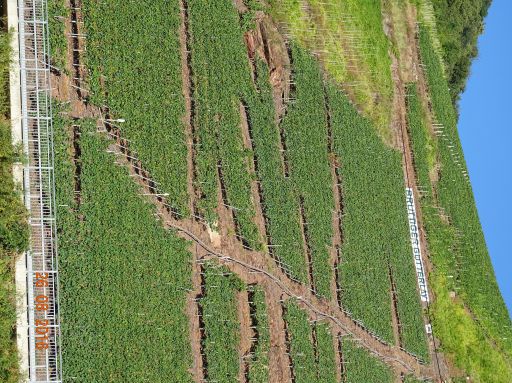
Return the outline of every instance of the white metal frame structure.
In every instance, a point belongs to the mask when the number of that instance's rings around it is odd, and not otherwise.
[[[61,360],[60,326],[58,306],[58,274],[55,211],[53,141],[49,55],[48,13],[46,0],[18,0],[20,59],[21,105],[23,137],[23,145],[27,163],[24,169],[24,186],[25,204],[29,212],[30,246],[26,254],[27,278],[27,310],[28,322],[29,382],[62,382]]]

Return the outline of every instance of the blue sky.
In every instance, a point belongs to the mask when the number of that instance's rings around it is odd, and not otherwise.
[[[459,131],[484,232],[499,284],[510,313],[512,312],[512,253],[511,249],[512,225],[512,60],[512,0],[494,0],[487,17],[485,30],[478,43],[479,55],[472,64],[471,73],[466,89],[460,101],[460,110]]]

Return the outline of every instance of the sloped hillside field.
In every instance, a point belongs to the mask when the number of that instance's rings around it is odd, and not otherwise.
[[[511,323],[498,290],[480,226],[456,129],[456,118],[438,50],[433,47],[434,26],[428,0],[353,1],[173,0],[50,0],[49,12],[53,48],[54,122],[64,382],[357,383],[416,382],[509,382],[512,375]],[[415,213],[408,211],[406,188],[416,197]],[[420,296],[420,288],[428,288],[429,299]]]

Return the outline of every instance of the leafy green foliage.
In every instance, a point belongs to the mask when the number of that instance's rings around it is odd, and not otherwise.
[[[50,42],[51,56],[52,64],[61,70],[65,70],[67,55],[67,39],[65,33],[65,20],[70,18],[70,8],[66,6],[64,0],[47,0],[48,14],[49,44]]]
[[[292,49],[293,73],[293,80],[296,84],[295,91],[292,95],[295,99],[293,103],[289,104],[281,125],[284,133],[286,144],[290,178],[293,185],[295,198],[301,198],[303,202],[305,223],[304,230],[311,254],[313,286],[318,294],[327,297],[331,297],[330,284],[334,275],[330,262],[329,248],[332,244],[333,229],[332,224],[332,212],[334,208],[334,202],[332,190],[332,180],[328,156],[327,123],[322,74],[321,74],[318,64],[308,52],[294,45]]]
[[[336,363],[335,352],[337,352],[334,347],[333,338],[329,325],[322,323],[315,324],[317,347],[317,372],[318,376],[316,382],[321,383],[337,383],[336,374],[337,367]]]
[[[272,248],[273,255],[284,263],[293,277],[303,282],[307,282],[307,268],[300,228],[299,200],[294,197],[293,185],[290,179],[284,177],[283,162],[280,153],[280,133],[275,121],[275,113],[267,65],[258,59],[257,63],[257,85],[259,92],[254,94],[248,101],[249,105],[248,112],[251,121],[254,155],[257,162],[257,175],[261,187],[263,212],[267,218],[267,230],[271,243],[276,246]]]
[[[188,214],[187,175],[187,150],[183,118],[185,114],[184,98],[182,92],[179,34],[180,19],[178,2],[119,0],[100,2],[92,0],[83,0],[82,8],[87,34],[87,50],[84,61],[90,72],[91,101],[97,105],[108,105],[112,118],[122,118],[126,120],[122,125],[123,133],[132,143],[132,149],[138,152],[138,156],[164,191],[169,193],[169,202],[182,214]]]
[[[15,306],[14,265],[16,254],[25,250],[28,244],[28,229],[26,221],[26,212],[13,180],[12,167],[14,156],[11,138],[11,127],[9,123],[9,71],[11,59],[11,34],[0,30],[0,381],[8,383],[18,382],[19,378],[15,328],[16,318]]]
[[[458,291],[470,310],[498,344],[505,346],[508,353],[512,356],[512,324],[497,284],[480,223],[470,183],[463,174],[467,172],[461,145],[457,131],[457,116],[451,102],[447,81],[440,75],[440,64],[438,58],[433,51],[428,32],[425,28],[420,28],[420,45],[422,59],[427,68],[427,77],[433,110],[436,118],[444,127],[443,135],[439,142],[439,158],[441,166],[439,181],[436,187],[440,205],[446,212],[455,231],[456,240],[452,242],[453,255],[456,266],[453,271],[456,276]]]
[[[84,381],[169,382],[188,383],[192,381],[189,368],[192,364],[185,307],[187,303],[184,291],[191,288],[191,268],[187,242],[177,238],[175,234],[166,230],[155,220],[153,207],[137,195],[140,191],[125,169],[114,165],[114,156],[105,152],[110,143],[96,134],[94,121],[83,122],[80,128],[81,191],[78,200],[74,198],[74,178],[76,169],[71,157],[72,151],[70,131],[63,118],[57,115],[54,121],[55,135],[56,191],[59,238],[60,294],[63,340],[63,368],[65,381],[80,376]]]
[[[216,267],[214,263],[207,263],[203,269],[204,293],[199,302],[202,307],[205,337],[202,341],[207,363],[207,382],[225,383],[237,381],[240,366],[238,348],[240,340],[240,326],[237,311],[237,292],[242,290],[245,286],[239,278],[232,274],[224,267]]]
[[[328,326],[324,324],[315,325],[316,341],[314,347],[313,342],[313,328],[310,323],[306,312],[299,307],[296,302],[291,301],[286,304],[284,317],[290,338],[290,353],[292,360],[295,382],[300,383],[318,382],[323,383],[336,383],[336,369],[334,353],[334,344]]]
[[[284,316],[287,325],[287,329],[290,339],[290,354],[292,362],[296,383],[303,383],[314,382],[316,379],[316,365],[311,328],[307,314],[294,302],[289,302],[286,306]]]
[[[359,115],[346,96],[332,87],[328,87],[335,152],[340,164],[340,171],[343,188],[343,201],[345,214],[342,222],[344,239],[341,250],[340,281],[343,305],[357,318],[361,319],[365,325],[390,343],[393,339],[391,319],[390,284],[388,269],[392,272],[396,286],[398,314],[402,327],[402,340],[405,348],[423,358],[428,358],[428,354],[414,267],[414,262],[408,236],[407,218],[405,200],[405,188],[401,163],[401,156],[399,152],[386,146],[377,135],[369,120]]]
[[[262,288],[254,285],[248,287],[248,290],[252,295],[254,310],[255,308],[255,320],[257,336],[257,341],[253,349],[253,354],[249,362],[248,379],[249,383],[268,383],[269,379],[269,363],[270,337],[269,320],[267,312],[267,306],[265,300],[265,294]]]
[[[466,81],[469,75],[471,62],[478,54],[477,45],[477,39],[483,30],[483,22],[492,0],[461,0],[457,1],[445,0],[432,0],[435,11],[438,35],[443,49],[443,57],[447,72],[448,80],[448,84],[452,100],[456,102],[465,87]],[[445,16],[450,14],[450,18]]]
[[[249,86],[251,81],[247,55],[243,40],[243,33],[239,23],[239,16],[231,1],[223,0],[206,4],[202,1],[189,1],[190,24],[192,39],[192,65],[194,76],[196,108],[197,145],[196,156],[196,184],[203,196],[198,205],[211,223],[215,221],[214,209],[217,205],[218,186],[217,181],[217,167],[222,172],[228,205],[234,206],[234,214],[241,236],[252,247],[257,246],[259,237],[254,220],[255,213],[250,194],[249,154],[244,147],[241,126],[240,103]]]
[[[343,339],[342,350],[345,365],[344,363],[346,374],[346,381],[352,383],[391,383],[393,380],[393,375],[390,369],[384,364],[374,357],[369,354],[366,350],[359,347],[352,341],[348,339]]]

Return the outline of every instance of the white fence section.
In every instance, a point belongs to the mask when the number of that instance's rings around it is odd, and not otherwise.
[[[420,235],[418,226],[414,195],[412,188],[406,188],[406,199],[411,242],[418,284],[420,293],[421,301],[426,302],[430,302],[427,283],[427,279],[422,258],[420,239]]]
[[[27,162],[23,176],[25,203],[29,213],[30,239],[30,248],[26,255],[27,276],[27,297],[29,372],[28,381],[33,382],[61,382],[60,325],[58,307],[58,273],[55,216],[54,173],[50,75],[47,0],[18,0],[19,32],[19,51],[23,141],[24,150]]]

